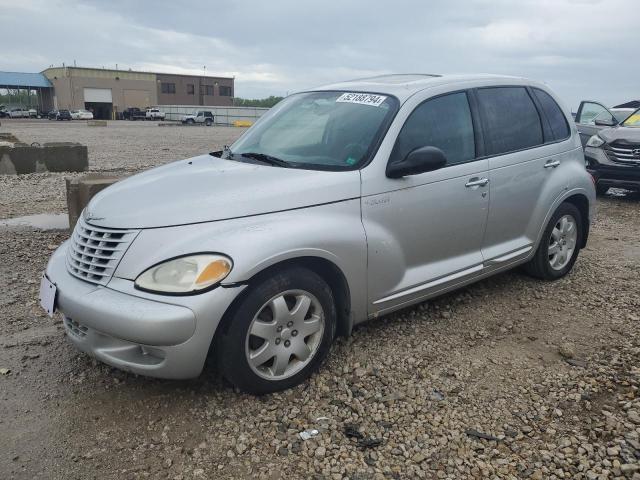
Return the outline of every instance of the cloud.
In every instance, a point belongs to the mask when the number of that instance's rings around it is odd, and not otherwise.
[[[0,43],[3,47],[0,70],[39,71],[50,65],[76,62],[80,65],[114,67],[185,73],[201,73],[205,64],[207,73],[236,77],[236,94],[245,97],[280,95],[324,83],[390,72],[468,73],[485,72],[527,76],[547,82],[575,109],[580,98],[590,97],[612,104],[640,96],[635,80],[639,77],[640,67],[633,64],[640,35],[634,21],[638,0],[400,0],[383,5],[364,0],[339,1],[247,0],[240,2],[195,2],[185,6],[174,1],[82,0],[0,0]],[[36,34],[25,35],[25,25]]]

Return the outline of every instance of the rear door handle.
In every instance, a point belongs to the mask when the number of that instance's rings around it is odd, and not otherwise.
[[[558,160],[549,160],[551,161],[547,161],[544,165],[544,168],[555,168],[559,166],[560,165],[560,161]]]
[[[472,177],[464,186],[468,188],[480,186],[485,186],[489,183],[489,179],[488,178],[484,178]]]

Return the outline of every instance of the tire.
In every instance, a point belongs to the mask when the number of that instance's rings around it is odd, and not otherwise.
[[[597,183],[596,186],[596,194],[599,196],[604,196],[608,191],[610,187],[608,186]]]
[[[583,238],[582,219],[580,212],[572,203],[562,203],[552,216],[543,233],[541,240],[534,256],[525,266],[525,270],[532,276],[541,279],[551,281],[564,277],[572,268],[577,259]],[[563,219],[574,222],[571,228],[566,222],[562,228]],[[552,249],[557,253],[552,253]]]
[[[209,119],[208,118],[205,122],[206,127],[207,126],[211,126],[213,122]]]
[[[299,384],[311,376],[328,354],[335,335],[337,314],[331,289],[322,278],[310,270],[299,267],[290,267],[258,280],[229,315],[214,341],[214,350],[219,368],[226,379],[243,391],[259,395],[287,389]],[[295,315],[296,308],[304,309],[304,315]],[[295,351],[302,352],[300,357],[295,355]],[[256,357],[251,363],[250,356]]]
[[[190,125],[193,125],[195,123],[194,119],[187,119],[186,123]]]

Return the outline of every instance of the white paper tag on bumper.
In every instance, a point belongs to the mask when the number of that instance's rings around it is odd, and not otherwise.
[[[336,103],[351,103],[367,105],[378,107],[386,100],[387,96],[373,94],[363,93],[345,93],[336,99]]]
[[[49,317],[53,316],[55,311],[55,307],[56,293],[57,288],[43,273],[41,280],[40,290],[39,295],[39,299],[41,307],[46,311]]]

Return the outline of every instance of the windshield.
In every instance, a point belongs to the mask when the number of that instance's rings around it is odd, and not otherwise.
[[[622,125],[625,127],[640,127],[640,109],[638,109],[632,113],[623,123]]]
[[[251,158],[269,157],[284,161],[292,167],[331,170],[348,170],[357,168],[367,162],[376,149],[381,138],[398,108],[398,101],[394,97],[376,94],[327,91],[295,94],[280,102],[266,114],[231,147],[232,156],[251,154]]]
[[[629,115],[635,110],[631,109],[611,109],[611,112],[617,121],[618,123],[622,123],[625,119],[629,117]]]

